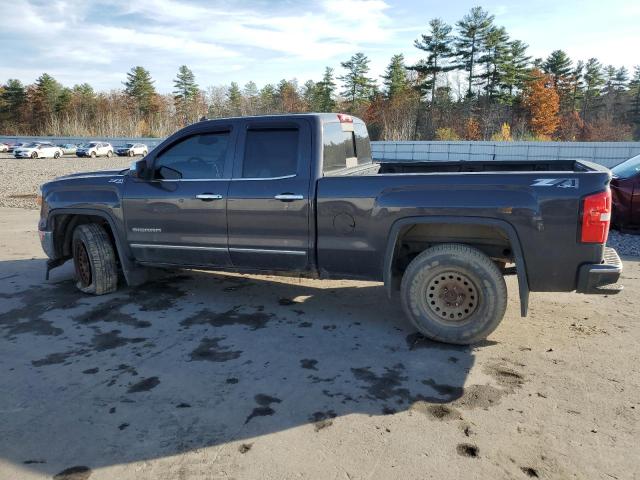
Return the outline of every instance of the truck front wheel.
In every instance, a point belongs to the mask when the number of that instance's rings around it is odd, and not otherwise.
[[[92,223],[78,226],[73,232],[72,248],[77,288],[83,292],[97,295],[101,295],[113,292],[117,289],[117,267],[115,251],[106,230],[100,224]]]
[[[482,340],[497,328],[505,313],[507,301],[507,290],[503,276],[492,260],[478,249],[462,244],[442,244],[429,248],[421,253],[409,264],[402,278],[401,295],[403,309],[415,327],[425,336],[438,341],[456,344],[469,344]]]

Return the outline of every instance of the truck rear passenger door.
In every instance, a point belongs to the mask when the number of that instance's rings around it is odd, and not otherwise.
[[[278,270],[305,270],[308,266],[309,260],[310,202],[311,130],[307,121],[303,119],[280,121],[272,119],[246,120],[240,134],[233,176],[230,184],[227,205],[228,239],[230,256],[233,265],[240,268]]]

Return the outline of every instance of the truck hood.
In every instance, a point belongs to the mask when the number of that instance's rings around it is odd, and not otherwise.
[[[115,176],[123,174],[128,169],[119,169],[115,170],[107,170],[84,172],[76,173],[58,177],[53,181],[59,181],[67,179],[77,178],[81,177],[86,178],[93,177],[97,178],[104,177]]]

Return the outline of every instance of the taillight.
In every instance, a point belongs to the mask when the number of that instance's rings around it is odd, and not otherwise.
[[[342,123],[353,123],[353,118],[351,115],[339,113],[337,116],[341,124]]]
[[[609,230],[611,215],[611,192],[608,188],[606,191],[587,196],[583,200],[583,207],[581,241],[585,243],[606,243]]]

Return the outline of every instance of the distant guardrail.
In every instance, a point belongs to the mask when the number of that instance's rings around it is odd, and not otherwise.
[[[640,154],[640,142],[526,142],[456,141],[380,141],[371,143],[374,158],[386,160],[432,161],[462,160],[466,161],[481,160],[519,160],[526,161],[572,159],[580,159],[592,161],[610,168],[633,156]]]
[[[411,161],[484,160],[520,160],[525,161],[571,159],[582,159],[592,161],[610,168],[633,156],[640,154],[640,142],[524,142],[520,141],[508,142],[474,141],[373,141],[372,148],[374,158],[388,161],[399,160]],[[78,144],[93,141],[106,141],[116,145],[127,143],[144,143],[153,148],[163,141],[163,138],[102,137],[19,136],[0,136],[0,142],[33,141],[47,141],[55,144],[70,143]]]

